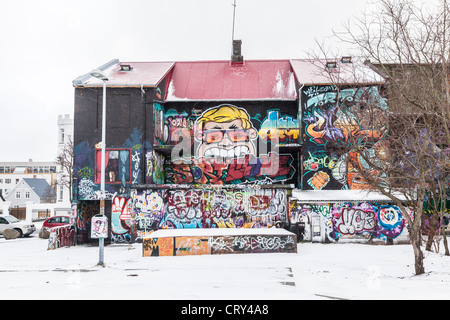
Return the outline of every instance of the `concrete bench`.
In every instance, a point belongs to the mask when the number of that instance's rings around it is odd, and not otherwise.
[[[221,228],[199,229],[162,229],[154,232],[143,239],[143,256],[171,256],[192,255],[215,254],[259,253],[272,253],[276,252],[289,253],[297,253],[297,241],[296,234],[281,228]]]

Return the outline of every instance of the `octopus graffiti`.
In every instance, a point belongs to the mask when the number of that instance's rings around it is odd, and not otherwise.
[[[388,132],[386,124],[388,107],[385,99],[381,97],[379,88],[375,86],[358,88],[351,88],[339,90],[333,86],[308,86],[302,90],[302,119],[304,126],[305,138],[303,142],[302,189],[309,190],[336,189],[366,189],[371,188],[358,172],[357,166],[364,168],[375,178],[379,173],[370,169],[367,164],[358,154],[350,153],[341,154],[338,150],[343,147],[348,149],[357,145],[366,149],[369,157],[373,159],[380,159],[386,152],[386,147],[384,143],[384,138]]]

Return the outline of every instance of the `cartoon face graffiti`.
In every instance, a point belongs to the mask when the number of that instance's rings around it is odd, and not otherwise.
[[[241,158],[248,154],[256,155],[256,149],[252,140],[257,139],[258,135],[257,131],[251,122],[248,114],[244,109],[231,105],[224,104],[207,110],[197,119],[195,126],[195,139],[200,143],[196,151],[196,157],[214,158],[217,160],[226,160]]]

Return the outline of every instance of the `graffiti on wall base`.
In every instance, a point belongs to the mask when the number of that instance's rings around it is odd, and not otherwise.
[[[380,239],[394,239],[400,236],[405,230],[406,221],[402,216],[400,209],[396,205],[371,203],[366,202],[358,203],[300,203],[293,199],[290,203],[290,220],[292,225],[302,225],[302,229],[304,240],[311,240],[315,236],[320,238],[320,229],[324,229],[325,241],[335,242],[342,238],[359,239],[369,239],[373,237]],[[318,233],[314,230],[313,221],[321,221],[319,228]]]
[[[76,242],[76,238],[75,227],[74,225],[66,225],[64,226],[55,227],[50,229],[50,235],[48,241],[48,250],[57,249],[57,248],[74,246]]]
[[[295,235],[247,235],[229,236],[220,235],[216,236],[202,236],[180,237],[148,238],[143,239],[143,256],[174,256],[191,255],[214,254],[258,253],[267,253],[280,252],[297,253],[297,247]]]
[[[159,215],[153,215],[160,218],[158,225],[159,228],[202,228],[225,227],[245,228],[268,227],[275,225],[278,220],[287,223],[287,205],[286,190],[261,189],[241,190],[232,189],[228,190],[223,189],[213,190],[187,189],[189,190],[179,189],[181,190],[169,190],[165,192],[164,197],[165,206]]]

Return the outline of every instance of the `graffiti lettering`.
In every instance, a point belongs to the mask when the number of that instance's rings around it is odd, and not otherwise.
[[[299,133],[298,119],[288,116],[279,117],[281,116],[279,110],[269,110],[266,118],[261,125],[261,128],[258,133],[261,139],[265,142],[271,141],[279,144],[298,143]]]
[[[322,216],[320,228],[324,229],[329,241],[337,241],[343,236],[356,239],[363,238],[367,238],[367,235],[379,238],[388,238],[393,239],[398,237],[404,230],[405,221],[402,216],[400,209],[396,206],[387,204],[381,205],[374,203],[323,203],[315,204],[311,203],[307,204],[298,203],[295,199],[290,202],[290,220],[293,225],[302,223],[305,231],[305,240],[310,240],[313,216],[318,215]]]
[[[111,220],[111,224],[112,238],[113,242],[117,243],[124,242],[131,242],[131,237],[130,230],[131,232],[132,219],[130,209],[131,199],[129,198],[127,199],[123,197],[114,197],[112,205]]]
[[[93,169],[88,167],[86,167],[79,169],[77,172],[78,176],[83,179],[83,178],[90,179],[93,175]]]
[[[175,190],[135,193],[132,198],[131,208],[137,215],[135,219],[138,231],[147,232],[156,230],[160,228],[191,228],[228,227],[240,227],[273,226],[278,221],[287,222],[287,199],[285,190],[269,189],[244,191],[238,190],[204,190],[194,189],[184,190]]]
[[[133,178],[132,183],[137,183],[140,171],[140,157],[137,151],[135,151],[135,152],[132,156],[132,161],[135,163],[133,172],[132,174]]]
[[[343,234],[348,234],[353,235],[358,232],[367,231],[372,231],[375,227],[374,216],[374,212],[366,212],[359,210],[344,208],[341,218],[341,223],[337,227],[339,231]]]
[[[183,255],[216,254],[245,253],[270,252],[297,252],[295,236],[289,235],[256,235],[234,236],[220,236],[201,236],[160,238],[156,239],[148,238],[143,239],[143,256]]]
[[[48,249],[55,249],[63,247],[69,247],[75,245],[76,240],[75,231],[75,225],[66,225],[64,226],[54,227],[50,229],[50,235],[48,241]]]
[[[192,183],[207,184],[220,184],[259,183],[266,183],[278,181],[285,181],[291,179],[295,173],[295,169],[292,165],[294,158],[290,155],[279,155],[276,153],[269,153],[269,155],[263,155],[257,158],[251,155],[247,155],[242,159],[236,159],[230,163],[215,162],[214,160],[203,158],[195,160],[193,164],[181,163],[176,164],[172,163],[168,173],[168,180],[178,184],[188,184]]]

